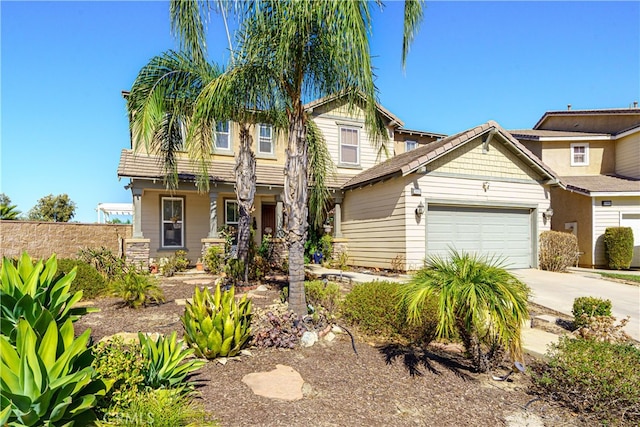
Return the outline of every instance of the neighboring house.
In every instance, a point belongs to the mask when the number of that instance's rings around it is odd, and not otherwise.
[[[454,136],[404,129],[401,120],[379,105],[378,111],[391,136],[386,148],[391,158],[387,160],[369,141],[361,111],[347,108],[339,98],[329,97],[307,104],[306,109],[323,133],[337,170],[329,183],[334,205],[333,230],[334,246],[348,250],[350,265],[390,268],[392,261],[404,269],[418,269],[427,255],[434,254],[446,255],[448,247],[504,257],[511,267],[536,267],[538,233],[550,227],[543,214],[549,207],[549,190],[559,184],[554,172],[493,121]],[[237,125],[230,123],[218,127],[209,164],[210,194],[199,194],[194,184],[194,166],[185,155],[178,160],[179,188],[171,193],[164,187],[162,171],[158,157],[124,149],[121,155],[117,176],[130,179],[134,207],[133,238],[127,241],[127,256],[135,262],[171,255],[176,249],[186,249],[193,263],[208,245],[221,243],[220,226],[237,226],[238,215],[234,186],[234,151],[238,148]],[[258,242],[266,234],[281,235],[284,211],[281,197],[286,143],[284,135],[278,135],[267,125],[256,125],[253,130],[257,158],[255,210],[252,214]]]
[[[577,237],[580,251],[579,264],[586,267],[606,266],[603,239],[606,227],[624,226],[633,228],[634,238],[634,257],[631,266],[640,267],[640,110],[636,106],[626,109],[575,110],[553,111],[545,113],[532,130],[515,130],[510,133],[559,175],[564,188],[557,187],[550,191],[553,211],[552,230],[573,232]]]

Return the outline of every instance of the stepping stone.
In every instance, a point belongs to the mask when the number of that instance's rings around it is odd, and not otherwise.
[[[197,285],[210,285],[215,281],[212,279],[206,279],[202,278],[204,279],[191,279],[182,281],[186,284]]]
[[[549,323],[555,324],[557,319],[555,316],[546,314],[541,314],[543,315],[539,315],[535,316],[535,320],[537,320]]]
[[[273,399],[277,399],[289,401],[301,400],[303,397],[302,389],[304,382],[299,373],[292,368],[288,366],[277,364],[275,370],[248,374],[243,377],[242,381],[250,387],[254,394]]]
[[[176,305],[181,306],[186,306],[186,302],[189,302],[191,305],[193,302],[191,298],[187,299],[175,299],[174,301]]]

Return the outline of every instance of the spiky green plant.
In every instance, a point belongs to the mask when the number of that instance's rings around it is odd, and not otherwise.
[[[109,383],[95,377],[95,372],[91,365],[93,357],[88,346],[91,331],[88,330],[75,339],[73,325],[69,318],[61,327],[51,318],[42,337],[38,336],[27,320],[20,319],[17,326],[16,346],[12,345],[5,336],[0,336],[0,401],[2,409],[0,413],[0,426],[32,426],[36,425],[59,426],[88,425],[96,417],[93,411],[97,397],[105,394],[109,387]]]
[[[44,263],[40,260],[35,263],[25,251],[15,265],[9,258],[4,257],[0,274],[0,332],[15,343],[15,329],[20,319],[25,318],[41,337],[49,320],[45,313],[61,326],[68,319],[75,321],[85,314],[98,309],[83,307],[75,307],[76,303],[81,300],[83,292],[79,291],[72,294],[70,290],[71,284],[76,275],[76,267],[67,274],[57,274],[57,262],[55,253]]]
[[[181,384],[186,377],[206,364],[205,361],[196,359],[184,361],[194,353],[195,349],[183,349],[182,345],[182,341],[177,341],[177,335],[175,330],[169,338],[159,336],[156,341],[144,334],[138,333],[139,340],[145,357],[144,362],[143,374],[145,378],[145,384],[153,388],[168,387],[173,387]],[[186,385],[188,389],[189,384]]]
[[[485,372],[499,362],[503,349],[509,349],[513,360],[522,360],[521,325],[528,318],[527,301],[529,293],[528,287],[503,267],[499,259],[454,251],[450,252],[449,258],[431,257],[423,268],[416,273],[408,285],[401,288],[402,302],[408,307],[408,318],[414,321],[420,319],[422,307],[428,298],[436,297],[438,301],[438,317],[437,336],[445,338],[460,337],[472,359],[475,368],[481,372]]]
[[[162,289],[159,287],[156,279],[148,274],[137,272],[131,269],[127,274],[116,280],[110,285],[113,295],[122,298],[126,305],[133,308],[138,308],[146,305],[150,303],[159,303],[164,301],[164,295]]]
[[[196,356],[211,359],[221,356],[236,356],[250,339],[250,330],[252,302],[245,294],[239,301],[235,300],[234,286],[223,292],[218,284],[213,294],[213,296],[206,287],[202,292],[196,287],[192,303],[187,302],[184,314],[181,318],[185,332],[185,341],[194,348]]]

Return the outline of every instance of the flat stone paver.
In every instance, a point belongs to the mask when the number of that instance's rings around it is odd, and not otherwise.
[[[540,329],[532,328],[522,328],[521,335],[524,351],[538,357],[544,357],[549,348],[550,345],[558,343],[560,336],[555,334],[544,331]]]
[[[302,389],[304,382],[300,374],[290,366],[277,364],[275,370],[248,374],[243,377],[242,381],[250,387],[254,394],[273,399],[292,401],[303,399]]]

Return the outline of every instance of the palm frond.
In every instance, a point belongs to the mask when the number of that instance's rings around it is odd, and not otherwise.
[[[306,122],[307,132],[307,141],[309,145],[308,156],[309,154],[309,181],[310,185],[309,196],[309,209],[312,220],[312,225],[316,227],[321,226],[327,214],[328,208],[328,204],[331,198],[327,183],[328,178],[335,176],[335,167],[331,158],[326,142],[322,133],[314,121],[309,120]]]

